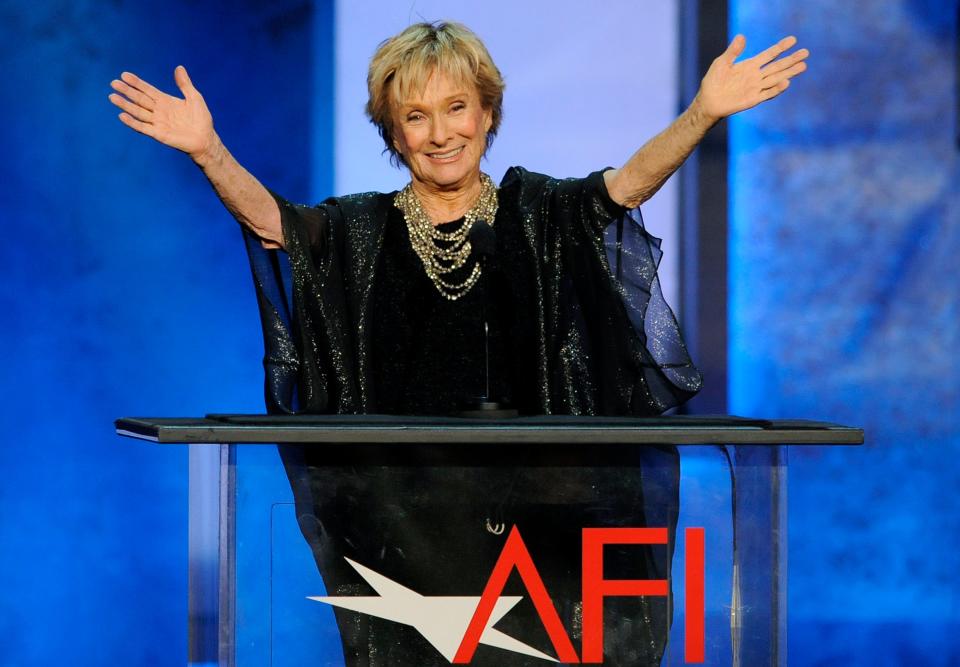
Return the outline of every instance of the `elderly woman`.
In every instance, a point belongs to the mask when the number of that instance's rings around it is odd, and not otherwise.
[[[421,22],[382,43],[369,65],[367,114],[378,129],[392,160],[408,169],[411,181],[399,192],[333,198],[314,208],[294,205],[267,190],[231,156],[215,131],[210,112],[182,66],[174,74],[184,98],[171,97],[127,71],[111,84],[123,124],[188,154],[203,171],[227,208],[249,233],[252,253],[287,252],[293,276],[292,312],[279,286],[265,286],[266,271],[258,276],[258,295],[267,335],[268,407],[274,412],[361,413],[444,415],[456,412],[470,396],[489,394],[525,414],[654,415],[689,398],[701,385],[656,285],[657,241],[643,232],[636,209],[656,192],[718,120],[780,95],[805,67],[806,49],[784,55],[797,41],[790,36],[752,58],[735,62],[746,46],[741,35],[713,62],[691,107],[620,167],[561,181],[514,166],[497,186],[479,167],[502,120],[503,79],[480,40],[461,24]],[[675,526],[677,466],[675,450],[650,450],[598,465],[579,457],[576,466],[546,465],[531,452],[511,450],[510,457],[464,460],[441,449],[408,451],[398,457],[371,444],[336,460],[292,449],[281,452],[295,493],[301,528],[310,543],[331,596],[366,591],[345,557],[427,595],[478,595],[503,546],[505,526],[519,526],[570,637],[578,638],[580,529],[585,526]],[[345,656],[349,665],[445,665],[439,652],[408,626],[338,609]],[[664,599],[608,601],[605,664],[659,664],[664,652],[670,612]],[[536,648],[527,657],[480,645],[474,664],[539,664],[552,651],[538,616],[525,599],[496,626]],[[666,578],[670,553],[611,550],[608,577]],[[274,265],[255,255],[254,268]]]

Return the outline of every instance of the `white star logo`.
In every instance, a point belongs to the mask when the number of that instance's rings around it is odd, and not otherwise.
[[[309,599],[411,626],[448,660],[452,662],[480,600],[480,596],[425,596],[349,559],[345,559],[376,592],[378,596],[313,596]],[[493,628],[495,624],[521,600],[523,596],[502,596],[497,601],[480,639],[480,643],[557,663],[556,659]]]

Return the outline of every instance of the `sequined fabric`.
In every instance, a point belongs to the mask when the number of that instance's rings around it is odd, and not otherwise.
[[[395,209],[388,216],[373,297],[373,311],[378,315],[371,324],[372,386],[376,411],[388,414],[437,415],[466,408],[471,398],[481,396],[486,390],[485,342],[489,344],[490,395],[501,401],[512,403],[516,358],[509,343],[514,329],[511,286],[501,275],[496,260],[487,263],[476,284],[456,301],[445,298],[426,275],[421,260],[411,247],[407,227],[400,212]],[[470,275],[478,259],[470,257],[466,264],[449,275],[452,282],[458,282]],[[438,226],[444,231],[458,226],[461,222],[456,221]],[[488,325],[488,341],[484,340],[484,318]]]
[[[660,242],[646,233],[637,212],[628,212],[610,199],[599,171],[583,179],[560,180],[512,167],[500,185],[495,254],[477,285],[456,303],[443,300],[424,274],[390,194],[371,193],[331,199],[316,207],[295,206],[278,196],[291,277],[286,278],[284,254],[265,250],[247,237],[265,336],[266,400],[270,412],[443,414],[455,409],[483,384],[479,303],[485,301],[491,326],[492,395],[508,398],[523,414],[652,415],[683,402],[699,389],[700,376],[690,361],[656,278]],[[519,447],[504,452],[425,447],[400,450],[388,444],[370,444],[332,453],[287,446],[280,451],[294,492],[299,522],[331,595],[368,592],[343,559],[347,556],[426,595],[479,595],[506,536],[489,531],[489,525],[518,525],[550,589],[565,627],[579,645],[579,535],[586,526],[676,526],[679,466],[675,448],[620,450],[611,458],[586,447],[576,461],[556,461]],[[447,663],[409,627],[337,610],[347,666],[438,665]],[[671,615],[664,599],[610,601],[607,618],[607,665],[658,665],[663,654]],[[610,577],[666,578],[672,549],[633,547],[610,551]],[[552,649],[530,604],[515,609],[497,626],[548,653]],[[543,665],[542,661],[482,646],[473,665]]]
[[[663,301],[656,278],[660,242],[644,231],[640,219],[608,198],[601,171],[582,179],[559,180],[513,167],[500,183],[496,259],[501,280],[516,287],[512,302],[505,307],[517,325],[508,333],[522,368],[515,398],[524,411],[543,414],[653,415],[684,402],[700,388],[700,376],[686,352],[672,313]],[[300,358],[275,365],[277,375],[267,387],[270,409],[283,412],[377,413],[372,366],[373,295],[387,221],[391,216],[393,194],[369,193],[331,199],[316,207],[295,206],[277,196],[293,276],[292,293],[285,296],[290,311],[289,344],[272,343],[273,350],[297,349]],[[285,327],[271,324],[285,307],[257,288],[265,330],[273,337]],[[269,253],[248,242],[251,255]],[[259,273],[258,283],[276,279]]]

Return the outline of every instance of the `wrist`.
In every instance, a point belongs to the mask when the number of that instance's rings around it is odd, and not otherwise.
[[[214,131],[212,136],[206,147],[190,154],[191,159],[203,170],[212,163],[218,160],[222,153],[224,147],[218,135]]]
[[[706,108],[699,92],[698,93],[688,108],[692,123],[705,133],[721,120],[722,116],[710,113]]]

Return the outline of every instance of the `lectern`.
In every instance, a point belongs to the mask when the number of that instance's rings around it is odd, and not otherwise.
[[[531,417],[502,420],[376,416],[305,416],[209,415],[203,419],[127,418],[116,421],[117,433],[154,442],[190,445],[189,534],[189,627],[191,664],[236,666],[341,665],[343,659],[331,605],[319,600],[326,594],[310,550],[297,525],[291,490],[276,450],[268,444],[301,447],[332,455],[373,442],[402,450],[425,446],[457,449],[469,461],[472,452],[496,452],[494,466],[513,466],[512,452],[539,452],[538,461],[549,467],[553,454],[566,466],[577,465],[577,456],[616,451],[618,458],[642,455],[644,448],[677,448],[680,453],[680,500],[671,574],[672,625],[663,665],[705,664],[755,667],[786,664],[787,446],[862,444],[863,430],[822,422],[757,420],[732,417],[663,417],[657,418]],[[579,652],[583,628],[568,629]],[[481,596],[481,591],[449,591],[451,596]],[[511,651],[503,647],[504,665],[511,665]]]

